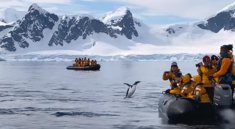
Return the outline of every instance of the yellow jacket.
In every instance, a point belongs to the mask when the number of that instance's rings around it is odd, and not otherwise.
[[[184,85],[182,89],[181,90],[181,96],[186,97],[187,97],[193,92],[195,88],[193,84],[191,83],[187,83],[189,84]]]
[[[210,100],[205,88],[204,87],[199,85],[199,86],[196,87],[193,94],[193,98],[199,97],[200,98],[200,102],[203,103],[210,103]]]
[[[218,78],[225,75],[229,68],[232,62],[230,58],[224,58],[222,61],[221,67],[219,71],[213,74],[213,77]]]
[[[170,71],[168,75],[165,73],[164,73],[162,78],[164,79],[162,80],[169,80],[171,84],[171,88],[174,88],[179,81],[180,83],[180,78],[179,76],[178,78],[176,74],[178,73],[182,74],[181,73],[179,70],[175,75],[175,73],[171,72]]]
[[[208,77],[213,75],[215,72],[215,70],[211,68],[211,69],[208,68],[204,66],[200,66],[198,69],[199,73],[201,76],[201,83],[202,83],[204,87],[212,87],[212,83],[209,79]]]
[[[176,87],[174,88],[172,88],[169,93],[175,95],[180,95],[180,90],[181,92],[180,88]]]

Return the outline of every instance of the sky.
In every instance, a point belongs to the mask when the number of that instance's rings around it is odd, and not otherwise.
[[[134,16],[142,21],[147,24],[152,25],[180,23],[189,22],[200,20],[203,20],[210,16],[215,14],[226,6],[230,4],[235,2],[235,0],[0,0],[0,10],[4,10],[6,8],[14,8],[21,11],[27,11],[28,7],[33,3],[37,3],[40,6],[48,11],[61,15],[77,15],[86,14],[91,15],[95,17],[100,17],[104,16],[107,12],[116,10],[118,8],[124,6],[129,8]]]

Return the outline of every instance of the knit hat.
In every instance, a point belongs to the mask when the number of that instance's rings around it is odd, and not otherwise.
[[[203,58],[203,62],[209,62],[210,61],[210,57],[207,55],[206,54]]]
[[[231,44],[227,44],[229,45],[224,45],[220,47],[220,49],[226,52],[231,51],[233,51],[233,45]]]
[[[212,55],[211,58],[211,60],[217,60],[218,61],[219,60],[218,56],[214,55]]]
[[[179,67],[178,66],[176,62],[172,62],[171,64],[171,68],[173,66]]]

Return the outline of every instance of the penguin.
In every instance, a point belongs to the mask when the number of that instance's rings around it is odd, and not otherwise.
[[[130,98],[134,93],[136,89],[136,86],[139,82],[140,84],[140,81],[136,81],[133,85],[127,84],[129,83],[123,83],[128,86],[128,87],[125,98]]]

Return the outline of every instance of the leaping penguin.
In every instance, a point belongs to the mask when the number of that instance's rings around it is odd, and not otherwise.
[[[127,84],[129,83],[123,83],[128,86],[128,87],[125,98],[130,98],[134,93],[136,89],[136,86],[139,82],[140,84],[140,81],[136,81],[133,85]]]

